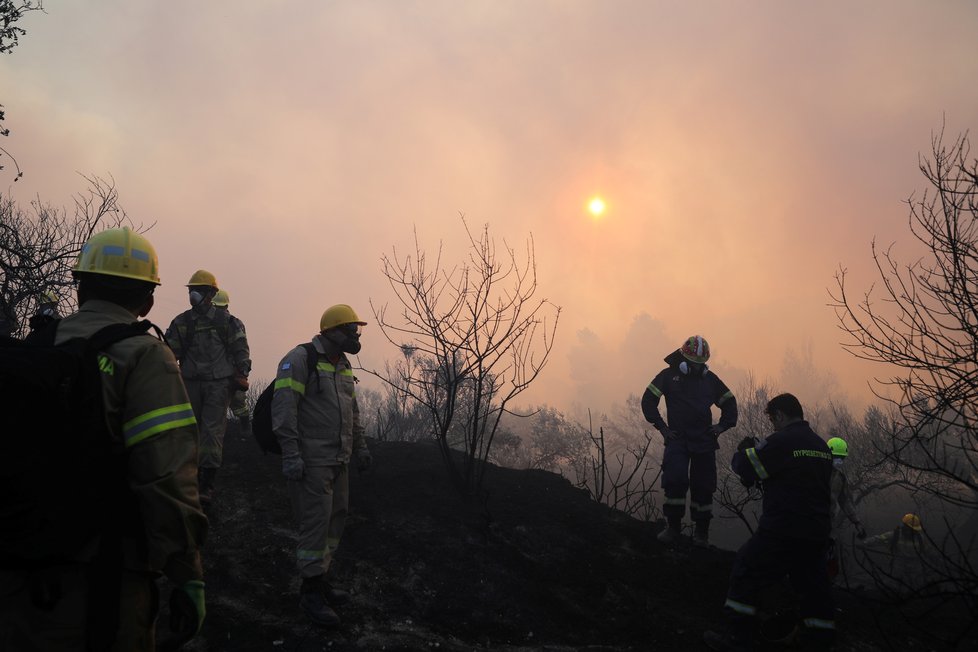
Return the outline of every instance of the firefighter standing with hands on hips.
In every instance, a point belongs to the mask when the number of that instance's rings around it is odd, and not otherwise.
[[[321,316],[319,333],[308,343],[293,348],[280,362],[276,376],[271,408],[272,428],[281,447],[283,473],[287,480],[290,500],[299,528],[297,547],[297,566],[301,581],[299,605],[314,624],[325,627],[338,626],[340,618],[333,608],[349,602],[349,593],[333,586],[327,579],[333,555],[343,534],[349,503],[349,464],[355,455],[359,471],[367,471],[372,461],[364,438],[355,391],[356,380],[347,354],[356,354],[361,350],[360,335],[364,323],[348,304],[330,306]]]
[[[668,525],[657,538],[664,543],[673,543],[679,540],[686,507],[686,492],[690,492],[690,513],[695,526],[692,544],[701,547],[709,547],[709,527],[712,516],[712,497],[717,485],[716,456],[719,434],[736,425],[738,413],[736,399],[720,378],[708,369],[707,362],[710,357],[710,349],[706,340],[697,334],[686,340],[681,347],[665,358],[668,367],[659,372],[644,391],[641,404],[645,418],[659,430],[665,441],[661,484],[665,494],[664,512]],[[659,414],[658,404],[663,396],[666,402],[668,424]],[[711,408],[715,404],[721,411],[719,422],[713,425]]]

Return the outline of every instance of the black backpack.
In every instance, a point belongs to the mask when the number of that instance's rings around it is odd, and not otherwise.
[[[260,449],[266,454],[281,455],[282,451],[276,436],[272,428],[271,407],[275,384],[275,379],[262,391],[255,403],[251,421],[253,435]],[[310,374],[315,376],[318,384],[318,374],[316,374],[316,366],[318,359],[318,354],[312,342],[300,345],[307,350],[307,368]]]
[[[0,342],[0,397],[3,413],[0,440],[0,568],[46,567],[64,562],[83,561],[80,554],[98,537],[103,537],[98,555],[122,558],[118,548],[106,554],[106,546],[121,546],[121,511],[134,501],[126,480],[125,451],[121,443],[113,443],[106,426],[102,390],[102,372],[98,354],[111,344],[130,337],[145,335],[152,324],[147,321],[109,325],[88,338],[77,338],[54,346],[57,321],[32,334],[28,341],[5,339]]]

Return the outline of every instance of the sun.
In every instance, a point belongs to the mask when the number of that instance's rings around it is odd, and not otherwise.
[[[600,218],[604,213],[606,209],[606,202],[599,196],[595,196],[588,202],[588,210],[595,219]]]

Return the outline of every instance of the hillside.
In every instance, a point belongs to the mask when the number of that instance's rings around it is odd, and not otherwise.
[[[701,635],[719,617],[733,552],[664,547],[654,539],[661,526],[628,518],[594,502],[560,476],[545,472],[491,468],[487,478],[490,495],[484,509],[465,512],[447,482],[438,450],[434,444],[372,442],[373,468],[363,475],[353,472],[351,511],[347,531],[334,565],[337,583],[353,592],[351,603],[339,610],[345,622],[335,631],[310,626],[296,604],[298,583],[292,562],[294,529],[277,457],[263,456],[254,443],[229,430],[222,474],[205,557],[208,615],[202,635],[187,649],[243,651],[260,650],[702,650]],[[865,608],[841,595],[840,625],[846,636],[839,650],[883,650]],[[901,649],[927,649],[904,638]]]

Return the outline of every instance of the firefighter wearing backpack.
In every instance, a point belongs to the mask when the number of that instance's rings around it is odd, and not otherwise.
[[[96,360],[104,403],[104,433],[118,451],[118,495],[108,496],[100,505],[106,522],[115,524],[119,541],[104,533],[55,565],[24,566],[29,570],[2,571],[0,603],[0,650],[154,650],[158,600],[157,577],[165,574],[174,587],[170,596],[170,644],[179,645],[196,636],[205,617],[203,575],[200,552],[208,528],[199,502],[196,482],[197,452],[195,420],[172,353],[162,340],[149,336],[144,328],[101,349]],[[108,329],[131,324],[151,311],[155,287],[160,284],[156,252],[146,238],[125,227],[105,230],[92,236],[83,247],[72,273],[78,283],[78,312],[51,326],[56,345],[97,337]],[[75,485],[57,489],[64,495],[84,489]]]
[[[348,602],[349,593],[331,585],[326,578],[334,551],[338,546],[344,528],[349,501],[349,463],[355,455],[360,471],[369,469],[371,458],[364,439],[355,392],[356,379],[347,355],[359,353],[361,328],[364,324],[350,306],[341,304],[329,307],[321,317],[319,334],[313,338],[314,356],[305,344],[295,347],[280,362],[275,379],[271,410],[272,428],[282,449],[282,465],[294,514],[299,526],[297,546],[297,567],[301,578],[300,607],[315,624],[326,627],[339,625],[341,619],[332,608]],[[315,360],[315,368],[310,368],[309,359]]]
[[[247,391],[251,364],[249,346],[244,328],[240,321],[232,318],[226,310],[219,310],[211,303],[218,290],[217,277],[205,270],[198,270],[191,277],[187,284],[191,308],[174,318],[166,332],[166,338],[180,364],[180,369],[198,424],[200,436],[199,451],[199,484],[201,501],[206,506],[213,500],[217,474],[222,464],[224,439],[231,393],[238,390]]]
[[[232,414],[238,421],[242,433],[246,434],[250,434],[250,412],[247,402],[247,391],[243,389],[232,387],[229,405]],[[212,305],[221,310],[229,311],[229,295],[227,291],[222,289],[217,292],[212,301]],[[243,322],[233,315],[230,315],[230,320],[240,327],[243,333],[245,329]]]

